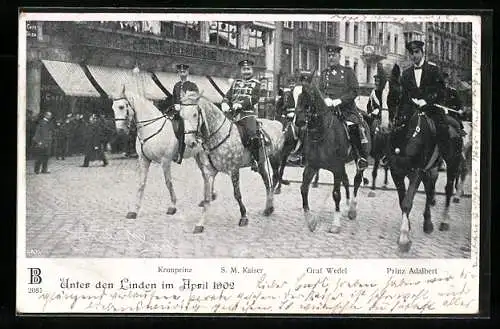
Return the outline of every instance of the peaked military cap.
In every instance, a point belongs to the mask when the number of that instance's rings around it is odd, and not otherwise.
[[[328,45],[326,48],[327,52],[329,53],[333,52],[334,53],[339,53],[343,48],[341,46],[335,45],[331,46],[333,45]]]
[[[406,49],[410,51],[417,49],[423,50],[424,42],[419,40],[412,40],[406,44]]]
[[[243,60],[238,63],[238,64],[240,67],[247,66],[253,66],[254,64],[255,63],[251,60],[248,59],[244,60]]]
[[[185,70],[189,69],[189,65],[185,64],[177,64],[176,66],[176,70],[178,71]]]
[[[295,83],[296,82],[294,77],[288,77],[287,82],[290,83]]]

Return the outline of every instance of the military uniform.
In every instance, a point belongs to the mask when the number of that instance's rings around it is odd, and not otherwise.
[[[408,122],[415,112],[419,107],[413,101],[413,99],[424,100],[425,104],[420,108],[436,123],[437,137],[437,141],[441,150],[447,149],[448,131],[448,124],[444,111],[432,105],[442,104],[444,95],[445,87],[443,78],[438,68],[435,64],[427,62],[423,58],[420,66],[414,65],[404,70],[401,78],[402,94],[401,103],[396,120],[399,124]],[[410,41],[406,46],[409,51],[416,49],[422,50],[424,43],[421,41]],[[418,84],[416,80],[417,74],[420,74],[420,83]]]
[[[452,109],[456,111],[463,111],[463,108],[461,100],[456,89],[446,85],[443,98],[443,105]],[[449,124],[453,126],[463,135],[466,133],[463,130],[463,126],[460,113],[449,111],[448,115],[454,119],[448,120]],[[447,77],[447,75],[445,72],[444,76]]]
[[[340,113],[340,117],[344,120],[352,123],[349,127],[349,134],[352,142],[359,152],[360,158],[358,161],[358,166],[365,169],[367,165],[368,149],[368,141],[364,127],[360,124],[363,122],[362,117],[356,106],[354,101],[357,96],[359,87],[355,73],[351,68],[340,65],[333,65],[322,71],[320,82],[320,89],[325,96],[331,100],[340,100],[340,104],[336,106]],[[327,47],[327,53],[339,53],[343,47]]]
[[[33,147],[35,151],[35,166],[34,170],[37,175],[40,171],[40,167],[42,167],[42,173],[48,173],[48,162],[50,155],[53,139],[53,124],[50,120],[50,117],[43,117],[37,125],[33,139]]]
[[[172,95],[172,99],[173,109],[171,109],[173,115],[173,119],[179,123],[179,135],[178,133],[179,145],[178,152],[174,161],[181,164],[185,148],[184,137],[184,125],[179,113],[181,101],[182,93],[189,90],[199,92],[197,85],[193,82],[187,80],[181,81],[183,80],[177,82],[174,86]],[[184,70],[188,70],[189,66],[185,64],[178,64],[176,67],[177,71]]]
[[[252,77],[245,79],[239,79],[235,80],[225,96],[222,103],[228,105],[232,112],[234,120],[241,126],[244,128],[243,144],[248,147],[255,161],[259,162],[259,154],[260,142],[257,133],[257,107],[260,95],[260,81]],[[239,63],[240,66],[252,66],[254,63],[248,60],[244,60]]]

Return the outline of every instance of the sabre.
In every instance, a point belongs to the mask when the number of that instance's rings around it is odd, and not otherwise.
[[[449,111],[454,112],[459,114],[463,114],[463,111],[458,110],[454,110],[448,107],[438,104],[434,104],[434,106],[435,106],[442,109],[446,111]]]

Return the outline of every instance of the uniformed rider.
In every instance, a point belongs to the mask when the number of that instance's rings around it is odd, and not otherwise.
[[[173,107],[170,112],[173,114],[173,119],[179,123],[179,135],[178,133],[179,144],[178,151],[176,155],[173,160],[180,164],[182,163],[183,155],[185,150],[184,135],[184,128],[183,121],[180,116],[180,108],[182,93],[187,91],[187,90],[199,92],[197,85],[193,82],[188,80],[189,72],[189,66],[185,64],[179,64],[175,66],[180,79],[174,86],[172,95],[173,101]]]
[[[463,113],[463,107],[462,102],[458,94],[457,90],[450,85],[449,77],[448,73],[444,72],[443,75],[445,86],[444,103],[443,105],[457,112],[449,111],[448,115],[454,119],[448,120],[449,124],[455,127],[459,133],[464,137],[465,133],[461,117]]]
[[[410,54],[413,65],[403,71],[401,78],[402,96],[400,106],[396,120],[400,124],[408,122],[417,109],[422,111],[432,118],[436,125],[436,138],[440,152],[446,152],[448,148],[448,123],[444,111],[435,105],[443,105],[445,87],[442,74],[436,65],[426,60],[423,52],[424,42],[418,40],[414,40],[407,43],[406,47]]]
[[[280,88],[279,95],[280,97],[277,103],[278,115],[279,120],[282,122],[284,129],[286,128],[287,124],[293,120],[295,113],[295,101],[293,96],[293,92],[296,84],[294,76],[287,79],[287,87]]]
[[[328,68],[321,72],[320,89],[325,97],[325,105],[339,110],[342,119],[346,121],[349,127],[349,133],[351,141],[359,153],[359,157],[357,165],[359,169],[365,169],[368,164],[367,160],[368,156],[368,141],[364,127],[362,125],[362,117],[357,108],[354,101],[357,96],[359,85],[355,73],[351,68],[340,65],[340,53],[343,47],[337,46],[327,46],[327,58]]]
[[[256,171],[258,167],[259,158],[260,140],[257,134],[257,108],[260,95],[260,82],[254,78],[253,65],[255,64],[250,60],[244,60],[239,62],[241,78],[234,81],[231,87],[222,101],[221,107],[224,112],[230,111],[235,121],[244,128],[244,133],[243,140],[244,146],[248,148],[253,158],[252,166],[252,170]]]

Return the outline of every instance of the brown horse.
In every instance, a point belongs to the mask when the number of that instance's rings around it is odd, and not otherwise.
[[[313,177],[321,168],[334,173],[334,186],[332,195],[335,203],[335,212],[329,232],[337,234],[340,230],[340,204],[341,198],[340,185],[347,175],[345,164],[353,160],[352,150],[346,126],[326,105],[318,88],[313,83],[304,83],[301,95],[299,96],[296,108],[296,124],[300,127],[305,126],[304,149],[305,162],[301,190],[305,218],[310,230],[315,231],[317,224],[317,219],[311,218],[308,199],[309,186]],[[348,217],[353,220],[356,216],[357,193],[362,181],[363,171],[358,170],[354,179],[354,196],[349,205]]]

